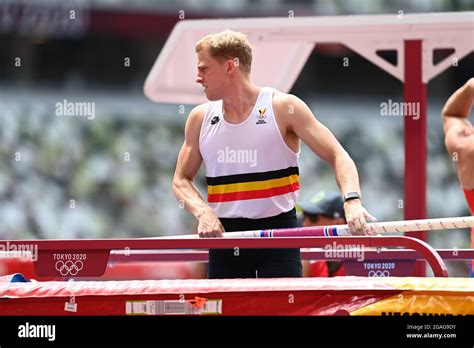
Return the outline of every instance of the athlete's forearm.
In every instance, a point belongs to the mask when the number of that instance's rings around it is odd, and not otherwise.
[[[204,214],[212,210],[207,204],[202,197],[192,181],[187,178],[176,178],[176,176],[173,180],[173,191],[178,200],[184,207],[188,211],[192,214],[198,219]]]
[[[342,193],[345,194],[351,192],[356,192],[361,193],[358,174],[357,169],[354,162],[348,154],[348,153],[344,151],[336,155],[333,162],[332,166],[335,173],[337,183]]]
[[[442,117],[455,117],[466,118],[469,116],[473,101],[474,97],[474,78],[472,78],[468,81],[461,87],[453,93],[447,101],[442,111]]]

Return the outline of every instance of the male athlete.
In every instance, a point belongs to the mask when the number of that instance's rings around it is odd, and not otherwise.
[[[457,169],[458,177],[468,203],[472,215],[474,215],[474,129],[468,118],[471,110],[474,98],[474,78],[471,78],[461,87],[452,94],[446,103],[442,111],[442,115],[445,138],[445,144],[448,151],[455,161]],[[470,262],[470,275],[474,277],[474,261]],[[471,231],[471,247],[474,248],[474,227]]]
[[[228,30],[204,37],[196,45],[198,72],[196,82],[202,86],[209,102],[195,107],[190,113],[185,126],[185,140],[178,157],[173,183],[173,189],[176,196],[198,220],[198,233],[200,237],[221,237],[224,231],[237,231],[297,227],[295,207],[299,192],[298,158],[300,151],[300,140],[304,141],[316,155],[327,161],[333,169],[344,200],[345,215],[353,235],[364,235],[366,220],[375,220],[361,204],[358,174],[355,164],[330,131],[316,119],[305,103],[294,95],[283,93],[269,87],[260,87],[253,84],[250,77],[252,57],[252,49],[245,34]],[[209,251],[208,278],[302,277],[300,249],[271,249],[219,250]],[[192,182],[204,160],[208,189],[207,202],[203,199]]]

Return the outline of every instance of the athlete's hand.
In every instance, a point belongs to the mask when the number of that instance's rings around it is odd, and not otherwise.
[[[200,216],[199,215],[198,233],[200,238],[221,237],[223,232],[225,231],[223,225],[213,211],[209,209]]]
[[[378,221],[375,217],[368,213],[368,212],[362,205],[360,199],[354,199],[345,202],[344,207],[346,220],[350,230],[351,234],[355,236],[360,235],[374,235],[367,230],[367,221]]]
[[[472,78],[470,78],[467,83],[468,85],[472,96],[474,97],[474,77]]]

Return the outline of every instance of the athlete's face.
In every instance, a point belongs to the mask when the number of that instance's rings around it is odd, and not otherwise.
[[[224,86],[224,82],[227,76],[226,71],[226,62],[221,62],[211,56],[206,49],[203,49],[197,53],[198,57],[197,68],[198,72],[196,80],[197,83],[201,84],[208,100],[213,101],[222,99],[222,93]]]

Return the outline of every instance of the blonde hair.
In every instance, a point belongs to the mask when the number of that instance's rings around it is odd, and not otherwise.
[[[216,59],[221,61],[224,59],[228,59],[235,60],[237,57],[238,67],[245,73],[250,75],[252,58],[252,48],[245,34],[227,29],[223,32],[207,35],[197,42],[195,49],[197,53],[204,49],[207,49],[211,56]]]

